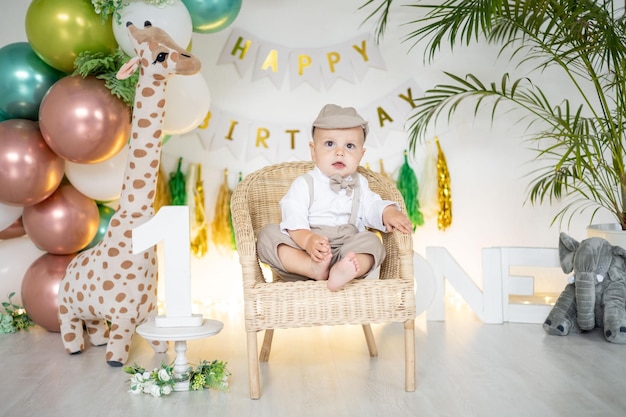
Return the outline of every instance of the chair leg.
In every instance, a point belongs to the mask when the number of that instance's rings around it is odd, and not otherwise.
[[[259,359],[262,362],[267,362],[269,359],[273,337],[274,329],[266,329],[265,332],[264,338]]]
[[[416,388],[416,379],[415,356],[416,355],[415,348],[415,338],[414,319],[406,320],[404,324],[405,348],[405,390],[408,392],[414,392]]]
[[[372,330],[370,324],[364,324],[362,325],[367,344],[370,356],[370,357],[374,357],[378,356],[378,353],[375,341]]]
[[[259,368],[257,345],[257,332],[248,332],[247,335],[248,364],[250,397],[252,399],[259,399],[261,395]]]

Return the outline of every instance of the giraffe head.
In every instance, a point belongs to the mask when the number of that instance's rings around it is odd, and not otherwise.
[[[146,21],[143,28],[138,28],[131,22],[127,22],[130,39],[137,56],[132,58],[120,69],[117,75],[118,80],[127,78],[135,72],[136,68],[140,65],[144,74],[160,75],[165,79],[172,75],[192,75],[198,73],[201,67],[200,60],[185,49],[175,43],[165,31],[152,25],[150,21]]]

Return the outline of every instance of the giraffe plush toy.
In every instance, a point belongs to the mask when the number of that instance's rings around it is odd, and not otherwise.
[[[107,344],[106,361],[110,366],[121,366],[127,361],[131,343],[136,327],[156,313],[157,270],[158,266],[155,246],[135,255],[132,251],[132,230],[150,219],[155,214],[153,205],[160,162],[162,128],[165,114],[165,89],[168,78],[173,74],[192,75],[199,72],[201,65],[199,60],[174,42],[167,33],[146,21],[143,29],[127,22],[130,39],[137,54],[118,71],[117,78],[127,78],[140,68],[139,80],[137,84],[128,157],[123,186],[117,211],[111,218],[107,233],[96,246],[77,255],[68,266],[65,276],[60,284],[58,297],[60,329],[64,346],[68,353],[78,353],[84,349],[84,326],[92,345]],[[155,352],[166,352],[167,342],[151,342]]]

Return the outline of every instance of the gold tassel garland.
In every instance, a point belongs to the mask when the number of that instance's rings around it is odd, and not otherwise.
[[[380,174],[385,178],[393,182],[393,180],[391,176],[385,171],[383,161],[382,159],[379,159]]]
[[[232,239],[233,231],[231,222],[230,207],[230,199],[232,193],[228,185],[228,170],[224,169],[224,179],[222,184],[220,187],[216,201],[214,218],[211,227],[211,239],[215,246],[219,248],[229,249],[233,249]]]
[[[163,169],[159,169],[157,180],[155,197],[154,202],[154,208],[155,214],[163,206],[171,204],[171,197],[167,177]]]
[[[190,165],[187,186],[188,203],[190,208],[190,247],[195,256],[200,257],[204,256],[208,251],[208,233],[205,212],[205,198],[202,177],[201,164],[193,165]]]
[[[438,152],[437,161],[438,196],[439,205],[438,220],[438,228],[443,231],[451,225],[452,221],[452,203],[450,181],[450,176],[445,156],[440,145],[438,137],[435,137]]]

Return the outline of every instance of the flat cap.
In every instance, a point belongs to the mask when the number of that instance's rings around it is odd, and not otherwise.
[[[343,107],[333,104],[326,104],[321,110],[319,114],[312,124],[313,128],[332,129],[338,129],[360,127],[363,129],[366,138],[369,130],[368,126],[368,122],[363,119],[357,112],[355,108],[351,107]]]

